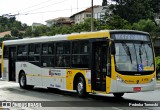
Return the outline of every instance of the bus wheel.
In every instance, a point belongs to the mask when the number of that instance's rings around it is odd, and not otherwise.
[[[81,77],[79,77],[77,83],[76,87],[78,96],[81,97],[86,97],[87,96],[85,83],[84,79]]]
[[[19,78],[19,82],[20,88],[26,89],[27,88],[26,81],[26,77],[25,73],[21,73]]]
[[[113,93],[113,95],[117,98],[123,98],[121,97],[125,94],[123,93]]]
[[[24,72],[23,72],[20,74],[19,81],[20,88],[27,89],[31,89],[35,86],[29,85],[26,84],[27,79],[26,81],[26,76]]]

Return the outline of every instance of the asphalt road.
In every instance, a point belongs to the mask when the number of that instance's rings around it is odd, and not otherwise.
[[[83,109],[92,110],[136,110],[134,109],[141,110],[159,110],[160,108],[160,83],[158,83],[155,91],[146,92],[134,93],[126,93],[123,97],[122,99],[117,99],[111,94],[106,95],[102,95],[98,94],[99,95],[94,95],[90,94],[87,98],[83,99],[78,97],[75,92],[61,91],[55,92],[55,90],[49,90],[45,88],[41,88],[35,87],[35,88],[31,90],[27,90],[21,89],[19,88],[19,84],[14,82],[0,81],[0,101],[9,101],[17,103],[19,103],[15,101],[23,101],[20,103],[27,103],[27,104],[31,102],[41,104],[42,108],[32,107],[27,108],[18,106],[10,108],[12,110],[54,110],[52,109],[59,110],[85,110]],[[145,104],[158,104],[158,107],[154,107],[148,106]],[[138,104],[138,107],[134,106]],[[26,102],[29,101],[31,101],[30,102]]]

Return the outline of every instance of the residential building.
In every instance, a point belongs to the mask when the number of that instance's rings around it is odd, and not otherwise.
[[[34,30],[34,27],[41,26],[43,26],[43,24],[39,23],[35,23],[35,21],[32,25],[32,30]]]
[[[51,20],[47,20],[45,21],[47,26],[49,27],[55,24],[56,24],[56,20],[54,19],[49,19]]]
[[[11,36],[11,31],[7,31],[3,32],[0,32],[0,38],[1,38],[8,34],[9,35]]]
[[[55,24],[56,25],[65,25],[69,26],[72,25],[73,21],[68,17],[57,17],[59,18],[52,19],[45,21],[47,26],[49,26],[49,27]]]
[[[91,18],[92,7],[90,7],[86,9],[77,13],[73,14],[70,18],[76,23],[85,22],[83,21],[87,18]],[[105,15],[106,9],[102,6],[93,6],[94,18],[96,19],[100,19],[98,20],[103,19],[101,18]]]

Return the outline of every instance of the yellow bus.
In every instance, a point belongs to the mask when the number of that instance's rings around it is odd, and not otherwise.
[[[154,53],[152,44],[151,39],[149,34],[145,32],[130,30],[104,30],[104,31],[76,33],[64,35],[47,36],[32,38],[28,38],[13,40],[4,41],[2,45],[2,76],[4,80],[10,81],[14,81],[18,82],[21,88],[25,89],[32,88],[35,86],[39,86],[49,88],[56,88],[62,90],[76,90],[78,95],[81,97],[85,97],[89,93],[93,93],[112,94],[116,97],[122,97],[126,93],[131,93],[147,91],[151,91],[155,89],[156,81],[156,72],[154,58]]]

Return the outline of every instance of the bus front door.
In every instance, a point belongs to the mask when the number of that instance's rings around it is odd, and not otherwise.
[[[15,81],[16,80],[15,69],[16,53],[16,47],[9,47],[9,81]]]
[[[106,78],[107,66],[106,68],[107,62],[107,42],[105,41],[101,41],[99,42],[93,42],[92,45],[92,56],[93,54],[92,59],[93,57],[92,62],[93,60],[92,65],[92,90],[101,91],[106,91]]]

